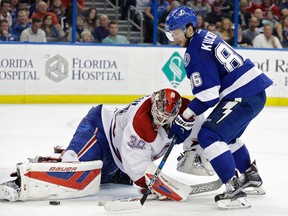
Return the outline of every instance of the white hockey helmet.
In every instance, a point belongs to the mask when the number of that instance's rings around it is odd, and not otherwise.
[[[151,100],[152,98],[152,104],[151,113],[153,117],[153,121],[155,125],[155,126],[159,127],[168,124],[172,123],[172,122],[178,114],[179,113],[182,102],[182,100],[180,94],[176,91],[172,89],[166,88],[153,93]]]

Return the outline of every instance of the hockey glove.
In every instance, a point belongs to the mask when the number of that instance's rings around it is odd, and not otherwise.
[[[168,133],[168,138],[171,139],[174,135],[176,139],[176,144],[179,144],[184,142],[190,134],[192,130],[192,128],[194,124],[194,119],[186,119],[182,116],[184,115],[178,115],[174,121],[173,120],[172,125]]]

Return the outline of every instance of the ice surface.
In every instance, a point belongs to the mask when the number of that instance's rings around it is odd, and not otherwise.
[[[12,203],[0,201],[0,216],[59,216],[80,216],[121,215],[130,216],[134,215],[143,216],[165,215],[218,216],[265,216],[288,215],[287,186],[288,174],[287,170],[288,152],[287,138],[288,134],[288,108],[266,107],[263,111],[250,125],[242,137],[250,151],[251,157],[256,159],[260,173],[264,181],[263,187],[268,194],[261,196],[248,197],[253,208],[237,210],[219,210],[214,203],[214,196],[223,191],[223,187],[216,191],[190,196],[186,202],[147,200],[142,209],[117,213],[108,213],[102,207],[98,205],[98,201],[138,196],[137,188],[132,186],[108,185],[102,185],[99,194],[92,197],[78,199],[62,200],[60,206],[51,206],[48,201],[22,202]],[[92,105],[0,105],[0,183],[9,179],[10,172],[15,170],[16,163],[26,161],[28,157],[33,157],[37,155],[46,156],[51,154],[54,146],[67,146],[79,122]],[[165,173],[188,184],[196,184],[214,180],[218,177],[200,177],[183,174],[176,171],[176,159],[181,151],[181,146],[175,146],[163,169]]]

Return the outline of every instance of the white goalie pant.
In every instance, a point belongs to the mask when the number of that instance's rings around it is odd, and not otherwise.
[[[19,196],[19,201],[36,200],[44,200],[73,198],[93,195],[97,193],[100,187],[101,173],[103,162],[99,160],[95,161],[70,163],[25,163],[17,165],[18,174],[21,179],[21,188]]]

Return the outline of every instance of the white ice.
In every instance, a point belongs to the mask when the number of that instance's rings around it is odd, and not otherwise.
[[[261,196],[247,197],[253,207],[248,209],[232,210],[219,210],[214,203],[214,196],[223,191],[224,186],[217,191],[190,196],[187,201],[183,202],[148,200],[141,209],[117,213],[109,213],[99,206],[97,201],[139,196],[136,186],[107,185],[101,187],[99,194],[92,197],[68,200],[62,200],[60,206],[51,206],[48,201],[36,201],[11,203],[0,200],[0,216],[12,216],[16,215],[23,216],[70,216],[131,215],[147,216],[162,215],[189,215],[198,216],[202,215],[225,216],[244,216],[288,215],[288,188],[287,184],[288,180],[287,164],[288,158],[288,145],[287,141],[288,131],[288,107],[266,107],[263,111],[250,125],[242,137],[250,151],[252,159],[256,159],[260,173],[264,181],[263,187],[268,194]],[[27,161],[27,157],[33,157],[37,155],[46,156],[51,154],[54,146],[67,146],[79,122],[88,111],[92,105],[0,105],[0,183],[10,179],[9,175],[15,168],[18,162]],[[214,180],[218,177],[199,177],[183,174],[176,171],[176,159],[181,151],[182,146],[176,146],[173,150],[162,171],[175,178],[188,184],[196,184]]]

